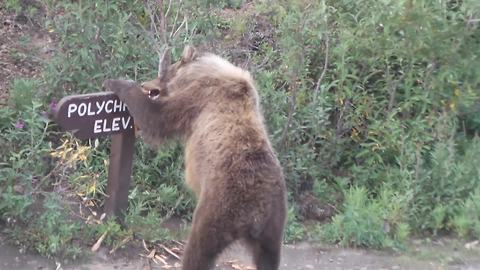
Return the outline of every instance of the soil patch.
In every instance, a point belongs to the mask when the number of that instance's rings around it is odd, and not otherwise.
[[[52,46],[53,42],[48,32],[41,28],[39,21],[41,21],[43,16],[43,12],[40,5],[35,9],[36,13],[34,17],[29,17],[22,11],[17,13],[7,10],[0,5],[0,100],[0,106],[6,105],[9,95],[9,89],[12,81],[17,78],[34,78],[39,76],[43,60],[48,59],[53,51]]]
[[[346,249],[329,246],[320,246],[307,243],[303,243],[292,245],[284,245],[282,253],[281,270],[302,270],[315,269],[319,270],[336,269],[364,270],[373,269],[393,270],[412,269],[430,270],[444,269],[461,270],[480,269],[479,248],[467,249],[462,245],[454,240],[443,240],[433,243],[416,242],[412,244],[412,251],[400,254],[390,252],[359,249]],[[0,244],[0,270],[13,269],[27,270],[40,269],[89,270],[106,270],[123,269],[127,270],[146,269],[156,270],[161,269],[181,269],[179,261],[170,257],[166,264],[154,262],[147,258],[135,254],[141,254],[142,250],[130,250],[131,256],[123,257],[109,256],[107,249],[101,249],[87,261],[70,264],[63,264],[34,255],[22,253],[15,248],[4,244]],[[216,270],[255,270],[249,255],[241,245],[234,245],[226,251],[217,261]]]

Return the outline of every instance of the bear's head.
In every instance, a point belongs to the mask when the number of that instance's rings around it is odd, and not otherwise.
[[[159,97],[168,95],[167,86],[168,82],[177,74],[179,70],[195,60],[197,57],[197,53],[194,47],[190,46],[186,46],[183,52],[180,60],[173,64],[171,64],[171,51],[168,47],[163,54],[159,62],[158,73],[158,77],[150,81],[145,82],[141,84],[144,93],[150,97],[151,99],[155,99]]]
[[[176,62],[172,64],[170,60],[171,53],[169,49],[165,51],[159,63],[158,76],[153,80],[142,83],[142,87],[143,93],[153,100],[171,95],[178,91],[188,91],[198,101],[217,103],[230,102],[238,102],[252,105],[256,111],[259,105],[259,98],[252,79],[248,71],[235,66],[220,56],[208,53],[198,53],[194,47],[186,46],[183,51],[181,58]]]

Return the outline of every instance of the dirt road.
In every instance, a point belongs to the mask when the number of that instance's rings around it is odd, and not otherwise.
[[[342,269],[360,270],[381,269],[386,270],[415,269],[430,269],[434,270],[445,269],[458,269],[467,270],[480,269],[480,248],[467,250],[460,243],[450,243],[421,244],[400,255],[389,252],[358,249],[343,249],[334,247],[316,246],[305,243],[284,246],[281,265],[281,270],[327,269],[338,270]],[[101,250],[87,261],[70,264],[57,263],[52,260],[48,260],[37,255],[27,254],[21,254],[18,249],[4,244],[0,244],[0,270],[8,270],[12,269],[23,270],[44,270],[48,269],[81,270],[116,270],[120,269],[131,270],[137,270],[179,269],[179,262],[175,260],[168,261],[169,267],[161,263],[157,264],[152,261],[142,257],[133,255],[131,259],[117,258],[108,258],[106,250]],[[254,270],[247,255],[241,246],[233,246],[222,255],[215,269],[220,270]]]

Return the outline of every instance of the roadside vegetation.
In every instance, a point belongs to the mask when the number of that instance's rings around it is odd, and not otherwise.
[[[202,50],[216,53],[251,71],[256,80],[271,138],[285,171],[289,194],[289,211],[285,242],[308,239],[353,246],[402,250],[412,237],[433,237],[449,234],[465,240],[480,239],[480,2],[475,0],[411,1],[384,0],[266,1],[172,1],[88,0],[82,1],[52,0],[36,1],[8,0],[0,4],[1,12],[13,18],[26,17],[25,25],[35,25],[52,41],[48,48],[48,57],[36,57],[44,48],[28,50],[31,36],[26,35],[13,47],[6,46],[9,55],[18,63],[34,63],[41,68],[35,76],[17,77],[8,82],[8,98],[0,108],[0,216],[3,231],[14,243],[50,257],[75,259],[104,235],[104,244],[114,249],[136,239],[151,242],[166,242],[178,237],[159,225],[174,216],[189,222],[195,202],[193,196],[183,185],[183,148],[174,141],[157,152],[147,147],[141,140],[137,140],[129,208],[123,225],[104,219],[101,211],[105,198],[109,148],[109,138],[80,141],[61,131],[50,118],[59,98],[68,95],[101,91],[101,83],[108,78],[129,78],[138,81],[149,80],[156,75],[159,55],[167,44],[173,47],[174,56],[178,57],[185,44],[194,44]]]

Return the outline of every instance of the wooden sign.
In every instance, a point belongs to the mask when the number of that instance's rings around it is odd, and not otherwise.
[[[126,106],[113,92],[102,92],[100,93],[68,96],[60,100],[55,117],[59,125],[64,129],[73,133],[76,138],[83,139],[87,139],[119,133],[133,128],[133,119],[130,115]]]
[[[64,130],[72,132],[74,136],[80,139],[87,139],[96,138],[101,136],[112,135],[112,142],[110,152],[107,188],[107,198],[105,204],[105,214],[121,217],[128,205],[128,195],[131,178],[135,136],[133,119],[129,113],[125,104],[119,100],[117,96],[111,92],[100,92],[91,94],[67,96],[60,100],[55,115],[55,120]]]

